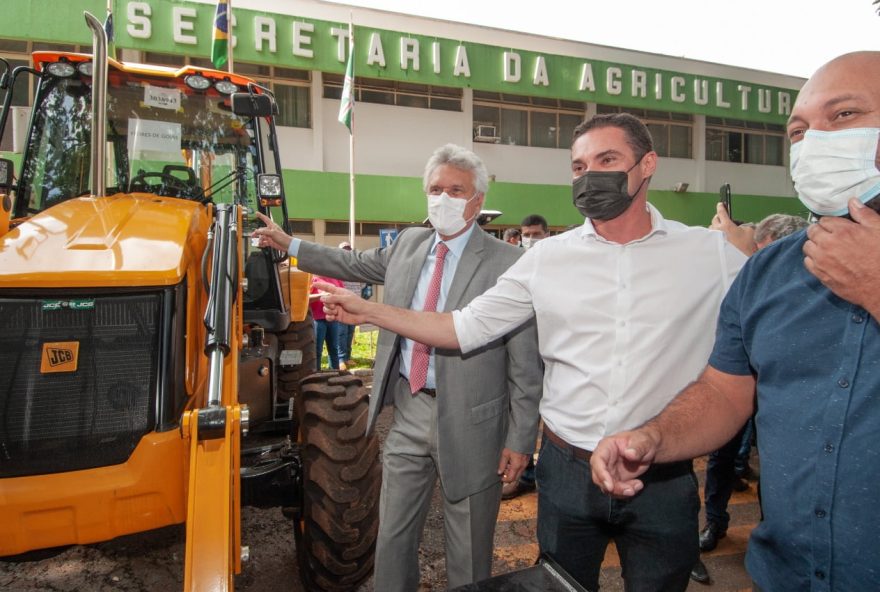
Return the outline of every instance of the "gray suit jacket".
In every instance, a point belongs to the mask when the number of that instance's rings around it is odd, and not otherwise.
[[[498,482],[497,468],[503,446],[522,453],[533,453],[536,441],[543,371],[538,349],[536,327],[533,319],[503,338],[465,355],[457,350],[435,350],[435,370],[437,394],[439,472],[446,496],[455,502]],[[347,251],[302,241],[298,254],[298,266],[303,270],[340,279],[384,284],[384,303],[404,308],[410,307],[421,269],[433,243],[434,231],[426,228],[409,228],[402,232],[390,247],[363,251]],[[445,302],[446,311],[463,308],[474,298],[496,284],[498,277],[522,254],[521,250],[496,239],[476,227],[463,252]],[[383,330],[379,333],[367,432],[371,430],[383,404],[393,404],[393,388],[399,373],[399,335]]]

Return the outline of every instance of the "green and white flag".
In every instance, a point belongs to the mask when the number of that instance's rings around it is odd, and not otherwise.
[[[354,46],[352,38],[350,34],[349,49],[349,54],[346,69],[339,113],[338,118],[339,122],[345,125],[351,134],[352,126],[352,119],[354,103],[353,95],[354,87]]]

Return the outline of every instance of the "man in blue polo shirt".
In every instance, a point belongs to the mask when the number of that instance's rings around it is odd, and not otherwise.
[[[712,451],[731,437],[756,407],[764,519],[752,533],[746,563],[758,591],[825,591],[880,590],[880,508],[877,491],[880,480],[880,219],[880,177],[878,149],[880,134],[880,51],[842,55],[819,69],[800,91],[787,127],[791,143],[791,172],[800,200],[821,219],[808,229],[774,243],[753,256],[739,274],[722,304],[714,349],[704,373],[655,418],[634,431],[622,432],[600,442],[592,458],[593,481],[604,491],[623,497],[636,496],[643,486],[639,477],[651,463],[689,458]]]

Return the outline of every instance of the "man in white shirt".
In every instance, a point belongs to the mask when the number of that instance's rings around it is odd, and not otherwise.
[[[690,460],[655,467],[640,495],[627,500],[612,499],[591,482],[589,460],[592,450],[603,436],[639,425],[659,412],[683,386],[696,379],[710,354],[720,302],[746,258],[718,232],[665,220],[646,200],[648,184],[658,160],[646,126],[628,114],[599,115],[577,127],[572,147],[573,199],[587,219],[582,227],[542,240],[499,278],[498,283],[463,309],[449,313],[421,313],[356,301],[330,286],[324,300],[330,316],[350,322],[371,322],[434,346],[473,351],[535,316],[545,371],[540,411],[545,427],[537,470],[539,498],[538,537],[541,551],[549,554],[588,589],[597,589],[602,559],[610,538],[617,544],[627,590],[686,590],[691,569],[698,557],[698,491]]]

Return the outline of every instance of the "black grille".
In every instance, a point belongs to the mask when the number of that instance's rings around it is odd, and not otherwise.
[[[127,459],[143,435],[153,429],[159,348],[161,293],[98,296],[93,298],[0,298],[0,477],[52,473],[118,464]],[[45,342],[79,342],[77,370],[72,372],[41,373],[41,361]]]

